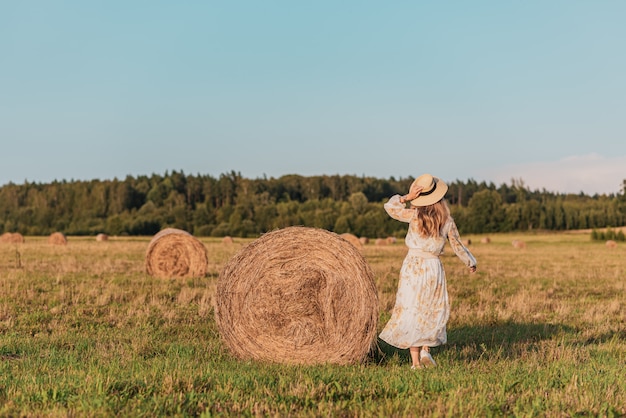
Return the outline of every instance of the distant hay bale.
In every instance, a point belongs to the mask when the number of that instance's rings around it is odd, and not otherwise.
[[[216,295],[215,318],[221,337],[234,356],[243,359],[295,364],[315,364],[324,363],[347,364],[364,360],[376,341],[378,316],[378,299],[373,272],[359,250],[336,234],[322,229],[295,226],[269,232],[244,247],[227,262],[219,276]]]
[[[613,240],[607,240],[605,244],[607,248],[616,248],[617,246],[617,242]]]
[[[488,237],[482,237],[480,242],[484,244],[487,244],[491,242],[490,238]]]
[[[389,244],[388,243],[388,241],[386,239],[382,238],[377,238],[375,241],[375,245],[380,246]]]
[[[387,237],[386,240],[388,244],[395,244],[397,241],[396,237],[390,236],[391,237]]]
[[[109,235],[102,233],[98,233],[96,237],[96,241],[100,242],[107,241],[109,237],[107,236]]]
[[[358,237],[352,234],[348,233],[344,233],[339,236],[347,241],[356,247],[357,249],[362,250],[362,244]]]
[[[471,239],[465,239],[462,241],[465,246],[470,246],[472,242]]]
[[[513,247],[517,248],[518,249],[524,249],[526,248],[526,244],[524,241],[520,240],[513,240],[512,243]]]
[[[167,228],[162,230],[153,237],[148,246],[146,253],[145,260],[146,270],[148,274],[155,277],[166,278],[179,277],[177,278],[196,277],[201,277],[205,276],[208,268],[208,255],[207,250],[203,243],[187,232],[176,228]]]
[[[25,241],[24,237],[19,233],[17,232],[13,233],[7,232],[1,235],[0,236],[0,243],[19,244],[24,243]]]
[[[225,236],[224,238],[223,236],[222,243],[225,244],[233,244],[234,242],[233,238],[230,236]]]
[[[59,232],[53,232],[48,238],[48,243],[51,245],[66,245],[67,243],[67,239],[65,235],[63,233]]]
[[[369,238],[365,237],[360,237],[359,240],[362,245],[367,245],[369,242]]]

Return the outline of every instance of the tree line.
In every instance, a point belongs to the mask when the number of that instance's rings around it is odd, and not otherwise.
[[[339,233],[349,233],[370,238],[405,235],[406,227],[386,215],[382,205],[392,194],[405,194],[414,178],[385,179],[348,175],[313,176],[287,175],[277,178],[245,178],[235,171],[214,177],[209,175],[188,175],[181,171],[171,171],[162,175],[128,176],[124,180],[58,181],[44,184],[40,183],[8,184],[0,187],[0,232],[18,232],[24,235],[47,235],[56,231],[71,235],[95,235],[99,233],[114,235],[152,235],[166,227],[180,228],[198,236],[223,236],[254,237],[271,230],[297,225],[322,228]],[[521,180],[512,179],[509,185],[470,181],[448,181],[449,189],[446,196],[461,233],[490,233],[515,231],[592,229],[626,225],[626,198],[623,187],[621,193],[608,195],[562,194],[528,189]]]

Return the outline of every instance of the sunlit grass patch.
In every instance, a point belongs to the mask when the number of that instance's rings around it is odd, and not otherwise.
[[[470,248],[478,260],[478,272],[472,276],[448,249],[443,257],[452,307],[447,345],[432,349],[438,368],[410,371],[408,352],[385,345],[382,341],[363,364],[295,366],[234,359],[220,340],[213,314],[216,281],[222,267],[248,240],[225,245],[217,238],[202,239],[209,252],[209,270],[206,277],[180,280],[150,278],[145,272],[144,257],[149,238],[110,237],[107,242],[69,236],[66,247],[49,247],[44,238],[28,237],[23,245],[0,245],[0,416],[197,416],[201,415],[290,416],[618,416],[626,414],[626,331],[625,252],[621,247],[612,250],[582,234],[494,235],[489,244],[480,244],[480,236],[471,236]],[[384,326],[394,302],[399,270],[406,249],[401,242],[388,246],[365,245],[362,251],[374,271],[380,304],[380,327]],[[512,239],[524,239],[526,249],[513,248]]]

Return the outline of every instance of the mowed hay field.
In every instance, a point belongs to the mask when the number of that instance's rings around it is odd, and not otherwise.
[[[220,340],[214,316],[216,285],[221,269],[248,240],[236,239],[228,245],[220,239],[201,238],[208,251],[208,272],[204,278],[162,279],[145,274],[145,253],[151,238],[111,238],[100,242],[91,237],[67,237],[67,246],[51,246],[45,237],[25,237],[24,244],[0,243],[0,416],[510,416],[622,416],[626,414],[626,243],[610,249],[587,234],[540,234],[491,235],[489,244],[481,244],[481,236],[466,236],[479,263],[477,274],[471,275],[447,246],[443,257],[452,306],[447,345],[432,349],[438,368],[410,371],[407,351],[396,350],[381,342],[363,364],[286,365],[235,359]],[[394,302],[398,274],[406,249],[402,239],[392,245],[365,244],[361,250],[374,271],[380,306],[379,330],[385,324]],[[513,248],[512,240],[524,240],[525,248]]]

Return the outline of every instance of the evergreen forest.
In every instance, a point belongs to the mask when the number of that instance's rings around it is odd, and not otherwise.
[[[152,235],[167,227],[183,229],[197,236],[214,236],[255,237],[274,229],[297,225],[322,228],[339,233],[350,233],[362,237],[405,236],[406,226],[388,217],[382,206],[392,194],[405,194],[414,178],[386,179],[348,175],[332,175],[314,176],[287,175],[277,178],[245,178],[235,171],[214,177],[209,175],[188,175],[180,171],[170,171],[162,175],[128,176],[123,180],[59,181],[44,184],[40,183],[8,184],[0,187],[0,232],[18,232],[24,235],[47,235],[53,232],[61,232],[67,235]],[[528,189],[521,180],[512,179],[509,185],[470,181],[448,181],[449,189],[446,197],[461,233],[488,233],[539,230],[544,231],[607,228],[626,225],[626,198],[623,186],[620,193],[607,195],[563,194]]]

